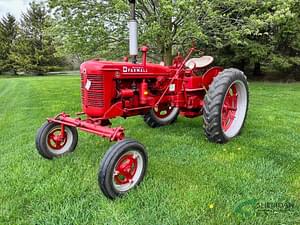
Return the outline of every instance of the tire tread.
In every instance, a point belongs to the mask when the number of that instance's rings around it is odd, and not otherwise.
[[[221,114],[220,116],[223,100],[228,88],[234,80],[241,80],[245,85],[247,89],[247,99],[249,100],[249,93],[248,88],[247,78],[241,70],[233,68],[223,70],[217,77],[216,76],[210,86],[208,91],[204,98],[203,117],[203,126],[205,134],[208,140],[212,142],[219,143],[225,143],[229,140],[224,134],[221,125]],[[247,109],[246,113],[244,120],[245,121],[247,115]],[[247,101],[247,108],[248,110],[248,105],[249,101]]]

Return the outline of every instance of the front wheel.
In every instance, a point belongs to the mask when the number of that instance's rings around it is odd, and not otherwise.
[[[101,190],[105,196],[111,199],[114,199],[122,196],[140,184],[144,177],[147,167],[148,160],[146,152],[143,145],[134,140],[129,139],[125,139],[114,144],[107,152],[102,160],[101,165],[98,176],[98,182]]]
[[[248,85],[246,77],[242,71],[235,69],[226,69],[216,77],[210,86],[204,100],[204,111],[203,113],[205,133],[209,141],[220,143],[224,143],[238,135],[243,127],[247,115],[249,100],[249,94]]]
[[[51,122],[46,122],[39,130],[36,137],[36,147],[40,155],[47,159],[51,159],[62,156],[75,150],[78,140],[78,133],[76,128],[64,125],[64,132],[62,135],[62,125],[57,123]]]

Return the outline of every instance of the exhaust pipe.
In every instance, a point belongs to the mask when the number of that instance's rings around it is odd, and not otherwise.
[[[130,56],[132,56],[132,61],[135,65],[137,63],[138,47],[138,26],[135,13],[136,4],[136,0],[129,0],[129,1],[131,8],[131,17],[129,23],[129,48]]]

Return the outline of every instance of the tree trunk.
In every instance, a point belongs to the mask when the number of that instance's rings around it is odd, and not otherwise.
[[[161,45],[160,52],[160,58],[161,62],[164,62],[165,61],[164,54],[164,45]]]
[[[259,62],[254,64],[253,76],[261,76],[262,75],[261,72],[261,65]]]
[[[170,65],[172,64],[172,45],[168,45],[170,46],[166,46],[164,50],[164,60],[165,64],[169,66]]]

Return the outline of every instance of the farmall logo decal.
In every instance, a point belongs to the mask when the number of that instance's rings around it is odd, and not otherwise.
[[[131,67],[123,66],[123,73],[147,73],[148,71],[146,68],[142,67]]]

